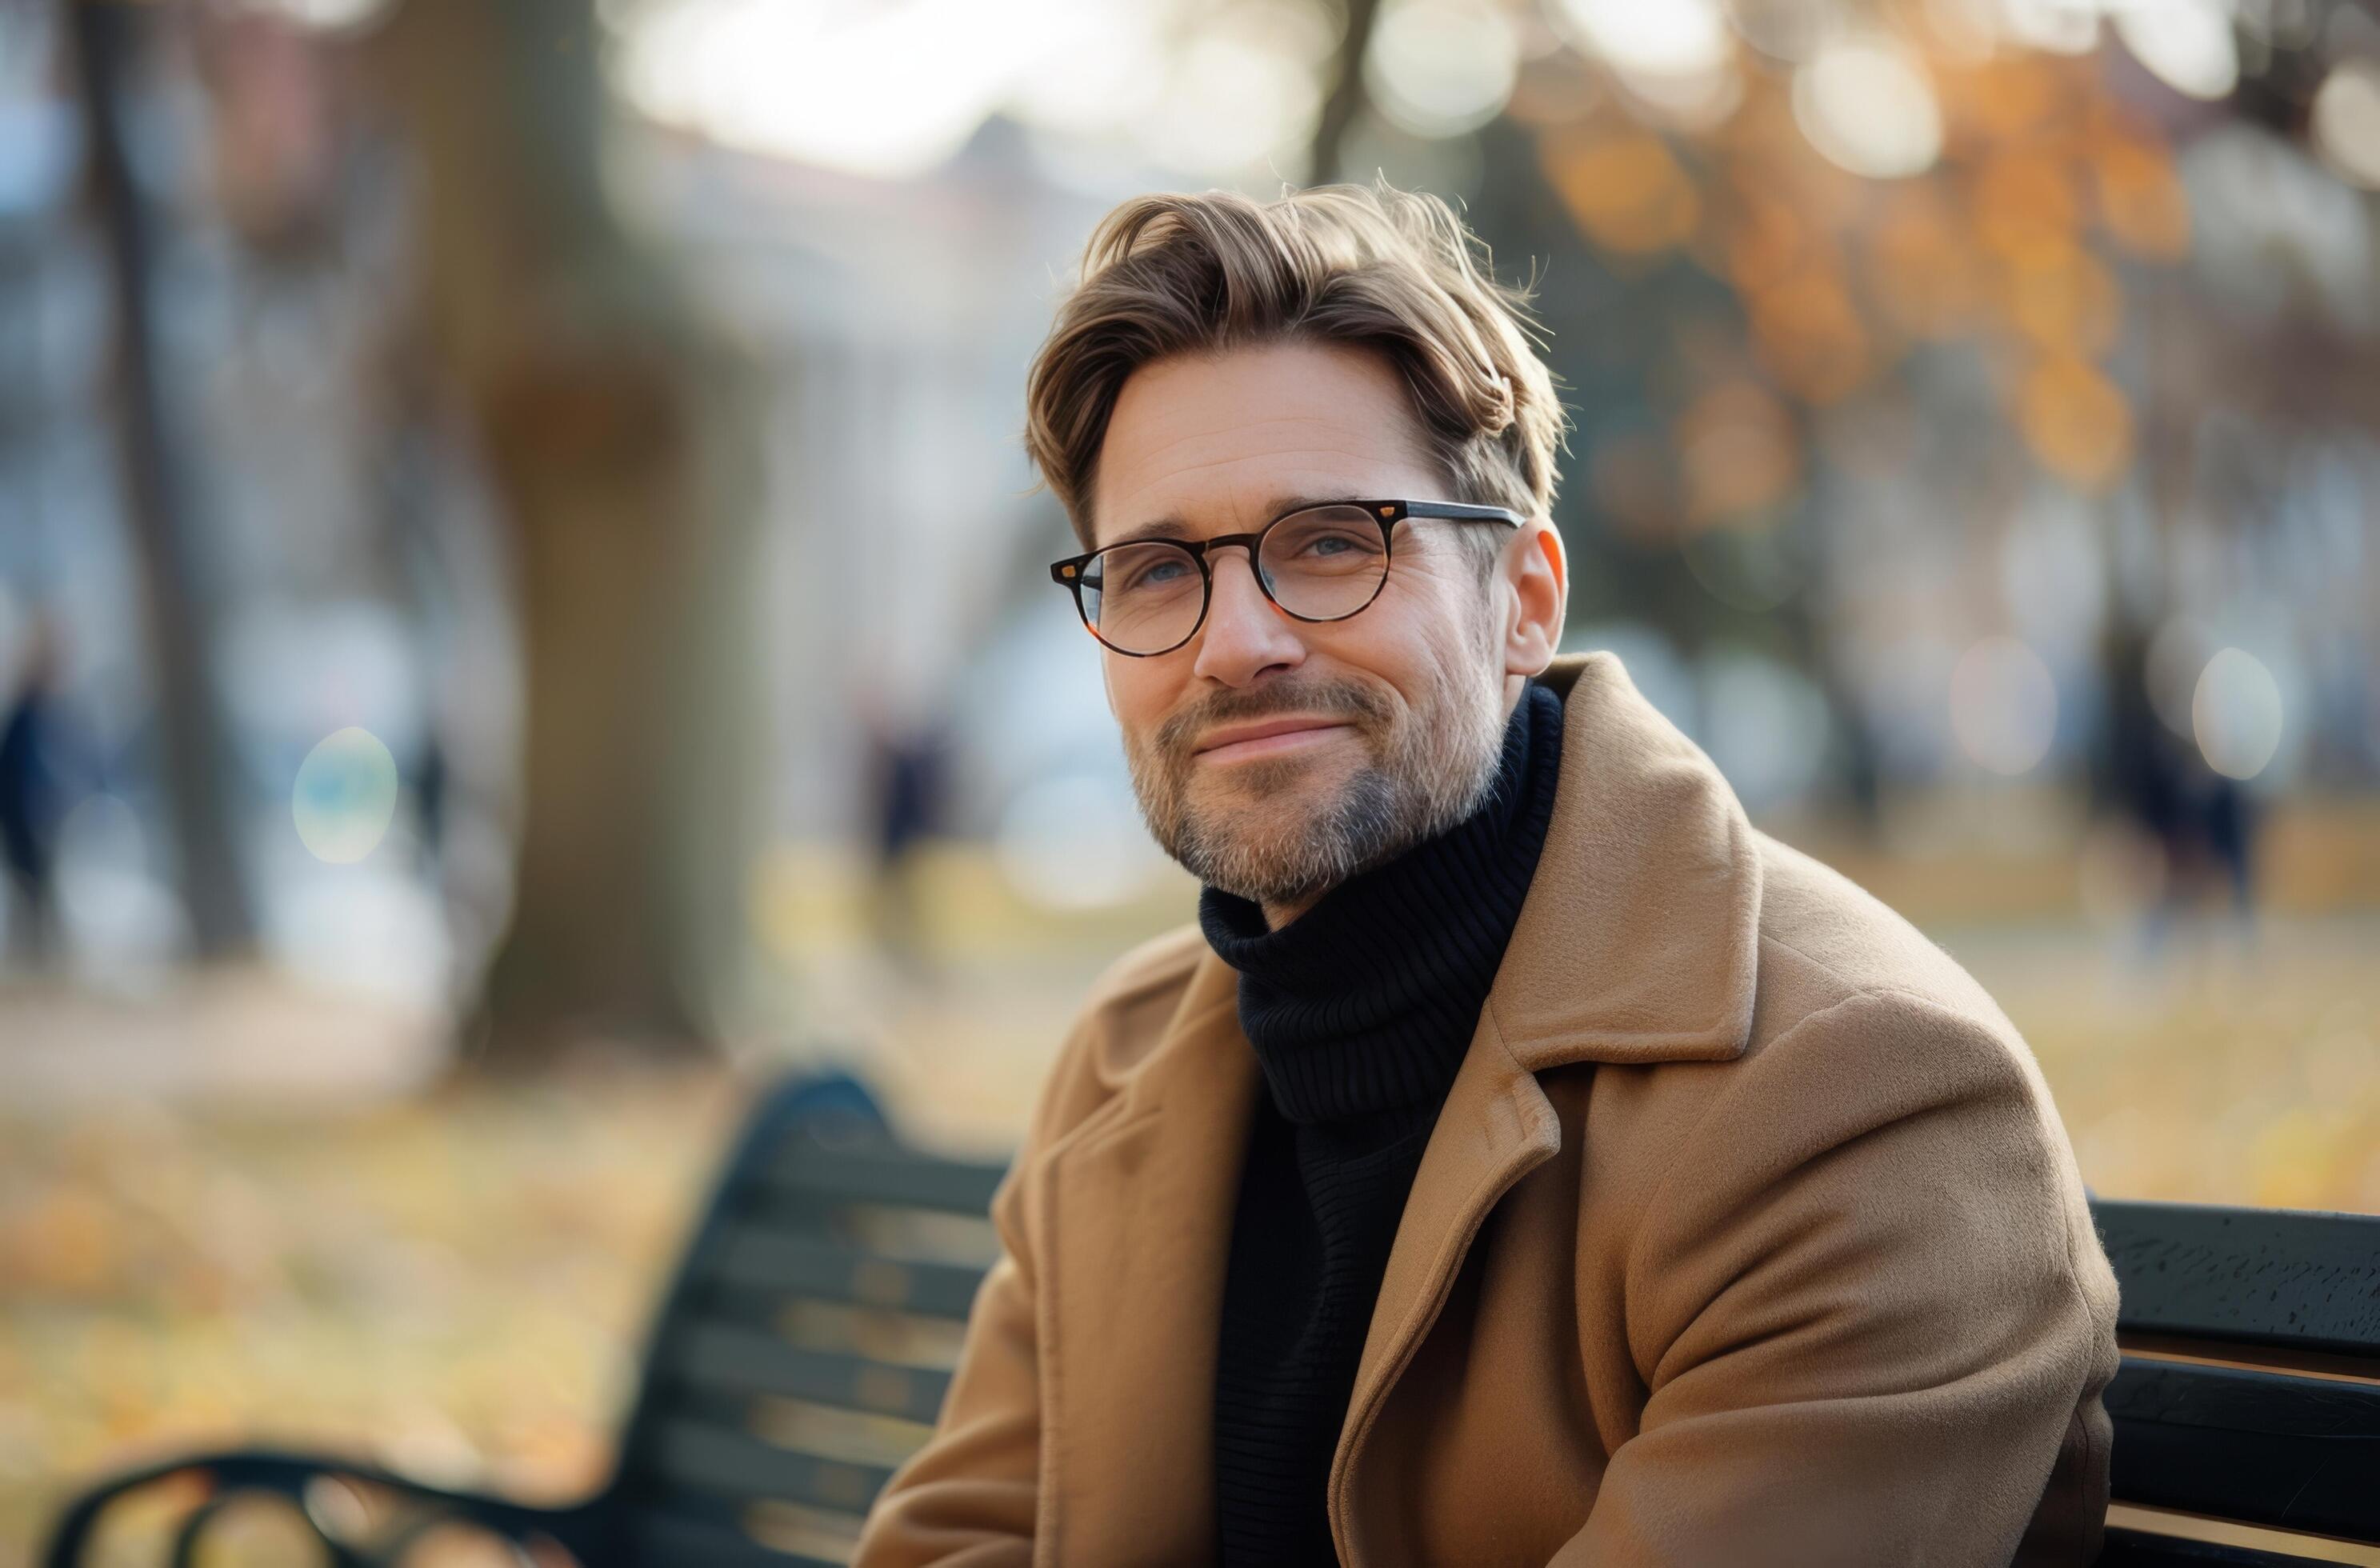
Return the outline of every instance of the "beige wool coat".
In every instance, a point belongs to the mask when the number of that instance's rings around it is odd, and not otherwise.
[[[1889,1566],[2084,1562],[2095,1555],[2106,1510],[2110,1428],[2098,1396],[2116,1368],[2116,1285],[2094,1232],[2069,1143],[2031,1052],[2004,1014],[1949,954],[1845,878],[1754,829],[1712,762],[1639,696],[1614,656],[1562,659],[1543,678],[1566,695],[1562,762],[1548,837],[1507,953],[1415,1178],[1375,1307],[1329,1480],[1328,1511],[1342,1564]],[[1236,978],[1189,929],[1127,955],[1098,986],[1053,1068],[1026,1141],[993,1206],[1006,1254],[983,1284],[939,1428],[877,1501],[856,1560],[867,1568],[925,1563],[1119,1565],[1212,1560],[1211,1397],[1223,1272],[1257,1068],[1236,1017]]]

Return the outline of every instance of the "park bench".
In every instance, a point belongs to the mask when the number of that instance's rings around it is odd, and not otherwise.
[[[587,1568],[800,1568],[842,1558],[868,1503],[936,1416],[975,1288],[997,1246],[984,1214],[1001,1169],[924,1158],[892,1141],[857,1085],[844,1079],[785,1086],[766,1097],[749,1121],[659,1312],[613,1479],[588,1501],[552,1509],[425,1486],[358,1462],[259,1450],[185,1459],[112,1479],[67,1507],[43,1561],[49,1568],[84,1568],[93,1526],[115,1498],[171,1481],[191,1497],[170,1561],[183,1568],[227,1507],[260,1494],[286,1500],[322,1538],[333,1568],[394,1563],[430,1529],[465,1524],[524,1544],[557,1543]],[[2346,1541],[2380,1543],[2380,1218],[2100,1200],[2093,1208],[2123,1288],[2124,1365],[2106,1396],[2116,1428],[2107,1568],[2325,1562],[2314,1541],[2275,1549],[2175,1538],[2163,1510]]]

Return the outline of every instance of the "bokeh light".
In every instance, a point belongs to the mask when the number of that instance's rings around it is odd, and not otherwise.
[[[1961,657],[1951,672],[1949,698],[1952,730],[1962,750],[1977,764],[1993,772],[2012,777],[2029,772],[2046,757],[2056,733],[2058,707],[2056,685],[2047,666],[2031,648],[2015,638],[1996,635],[1974,643]]]
[[[2245,781],[2262,773],[2278,750],[2284,728],[2284,704],[2279,686],[2269,668],[2254,656],[2237,647],[2225,647],[2209,660],[2195,684],[2191,705],[2192,731],[2209,767],[2228,777]]]
[[[1942,150],[1943,129],[1940,109],[1922,63],[1910,52],[1885,39],[1847,39],[1828,44],[1794,75],[1792,102],[1795,119],[1815,148],[1829,160],[1851,172],[1874,178],[1899,178],[1919,174],[1933,165]]]
[[[1135,140],[1151,156],[1171,166],[1218,176],[1276,164],[1285,173],[1300,166],[1300,153],[1319,112],[1321,91],[1316,71],[1331,46],[1327,33],[1287,8],[1242,6],[1179,50],[1167,91],[1135,131]]]
[[[630,100],[662,121],[701,130],[722,141],[859,173],[890,176],[918,173],[950,155],[997,102],[1008,78],[1026,65],[1042,33],[1038,18],[966,0],[926,0],[897,7],[844,10],[807,0],[689,0],[686,4],[639,7],[614,56],[621,86]]]
[[[1727,60],[1730,46],[1723,15],[1713,0],[1680,0],[1674,4],[1645,6],[1624,0],[1560,0],[1554,8],[1557,18],[1567,22],[1580,46],[1633,78],[1684,78],[1714,70]]]
[[[2147,4],[2125,5],[2112,10],[2115,30],[2131,54],[2166,84],[2192,98],[2215,101],[2231,93],[2239,79],[2240,63],[2229,7],[2212,0],[2153,0]]]
[[[393,7],[395,0],[261,0],[263,6],[285,16],[303,27],[327,32],[358,31],[382,21]]]
[[[1609,66],[1629,92],[1649,109],[1682,125],[1710,125],[1733,105],[1742,80],[1730,67],[1735,45],[1717,0],[1669,0],[1650,6],[1633,0],[1555,0],[1552,17],[1582,53]]]
[[[1512,95],[1519,68],[1520,43],[1506,11],[1486,0],[1391,0],[1379,14],[1366,62],[1366,79],[1386,116],[1401,127],[1424,138],[1451,136],[1481,126],[1499,113]]]
[[[2311,112],[2311,125],[2316,146],[2331,165],[2348,178],[2368,188],[2380,189],[2380,60],[2357,59],[2342,62],[2327,77],[2314,97]]]
[[[362,859],[382,843],[394,817],[399,791],[397,769],[392,753],[379,738],[363,728],[352,726],[333,733],[312,748],[298,771],[293,794],[293,815],[298,836],[310,853],[325,862],[343,865]]]
[[[2100,36],[2100,13],[2098,6],[2087,0],[1999,0],[1997,19],[2007,43],[2053,55],[2083,55],[2096,47]]]

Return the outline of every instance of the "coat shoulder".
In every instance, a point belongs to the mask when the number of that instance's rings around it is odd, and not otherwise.
[[[1198,927],[1193,922],[1148,940],[1120,956],[1092,983],[1048,1077],[1030,1142],[1046,1147],[1124,1090],[1165,1032],[1201,966],[1212,954]]]
[[[1754,1044],[1855,996],[1899,994],[1959,1015],[2008,1040],[2018,1039],[2016,1028],[1985,988],[1945,949],[1867,890],[1805,853],[1755,830],[1754,833],[1761,866],[1759,985],[1752,1039]]]

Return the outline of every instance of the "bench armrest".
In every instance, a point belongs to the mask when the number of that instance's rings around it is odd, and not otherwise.
[[[83,1568],[89,1538],[105,1512],[123,1496],[173,1477],[200,1473],[212,1481],[215,1500],[247,1492],[289,1500],[324,1543],[339,1568],[365,1568],[382,1554],[331,1538],[306,1507],[306,1488],[319,1478],[351,1480],[390,1491],[427,1512],[427,1523],[463,1522],[520,1544],[535,1537],[551,1538],[586,1562],[592,1541],[592,1505],[556,1510],[534,1507],[497,1497],[450,1490],[396,1476],[379,1467],[330,1455],[310,1455],[266,1450],[244,1450],[179,1457],[111,1477],[77,1498],[63,1512],[40,1561],[43,1568]],[[202,1517],[194,1517],[176,1557],[185,1562]],[[408,1540],[419,1533],[417,1526],[401,1531],[400,1540]]]

